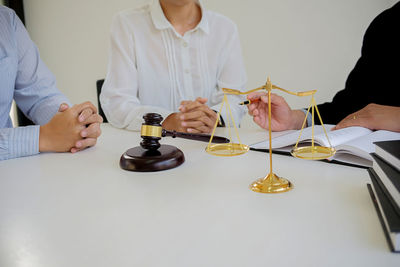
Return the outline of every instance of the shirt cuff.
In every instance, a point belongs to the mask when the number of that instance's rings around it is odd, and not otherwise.
[[[308,127],[312,125],[312,116],[310,112],[309,112],[307,116],[307,109],[303,109],[300,111],[304,112],[304,113],[307,117],[307,123],[306,127]]]
[[[35,126],[20,127],[14,128],[2,129],[0,139],[3,143],[1,148],[0,159],[8,159],[27,156],[34,155],[39,153],[39,138],[40,126],[34,125]]]

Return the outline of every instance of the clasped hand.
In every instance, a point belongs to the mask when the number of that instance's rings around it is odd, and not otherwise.
[[[104,119],[101,116],[97,114],[97,109],[91,102],[84,102],[84,103],[76,105],[70,108],[67,104],[61,104],[58,113],[46,124],[40,127],[39,142],[39,151],[65,152],[69,151],[73,153],[94,145],[96,144],[97,140],[101,133],[100,125]]]
[[[206,105],[207,99],[198,97],[195,101],[182,101],[179,110],[181,112],[174,113],[169,116],[164,120],[163,124],[163,128],[170,130],[174,130],[182,132],[195,133],[210,133],[214,127],[217,119],[217,113],[212,110]]]

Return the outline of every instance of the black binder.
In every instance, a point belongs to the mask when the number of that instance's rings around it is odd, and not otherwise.
[[[386,238],[390,249],[393,252],[400,253],[400,246],[395,247],[393,243],[390,235],[394,235],[395,238],[400,238],[400,217],[394,209],[390,201],[389,201],[377,182],[375,175],[372,169],[369,169],[368,171],[370,175],[376,195],[375,195],[373,190],[370,184],[367,185],[372,201],[374,205],[381,224]],[[387,222],[388,228],[385,223],[385,218]],[[382,209],[379,207],[379,203]]]

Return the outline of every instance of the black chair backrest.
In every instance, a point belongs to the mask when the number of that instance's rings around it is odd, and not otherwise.
[[[108,121],[105,115],[101,106],[100,99],[101,90],[104,82],[104,79],[100,79],[102,80],[97,80],[96,84],[97,90],[97,96],[98,106],[99,116],[100,114],[103,118],[103,122],[105,123],[108,122]]]
[[[100,95],[101,91],[104,81],[104,79],[103,79],[96,81],[97,91],[97,96],[99,115],[101,115],[103,118],[103,122],[108,122],[106,117],[102,109],[100,101]],[[24,113],[17,107],[17,114],[18,122],[18,126],[23,126],[34,125],[34,124],[30,119],[26,117]]]
[[[25,115],[17,106],[17,112],[18,126],[23,126],[36,125],[26,116]]]

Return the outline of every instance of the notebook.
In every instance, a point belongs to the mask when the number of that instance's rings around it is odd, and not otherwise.
[[[375,147],[374,142],[400,139],[400,133],[382,130],[376,131],[361,127],[350,127],[332,131],[331,130],[335,125],[326,124],[325,126],[329,139],[330,143],[336,150],[336,154],[328,159],[351,164],[359,166],[372,167],[372,158],[370,154],[375,152]],[[292,149],[299,137],[301,129],[297,131],[288,131],[281,135],[272,139],[272,147],[273,151],[289,153]],[[314,128],[314,141],[316,145],[326,146],[330,146],[321,125],[316,125]],[[311,145],[312,129],[313,128],[309,127],[303,130],[300,140],[299,146]],[[269,149],[269,139],[249,146],[254,150],[265,150]]]

